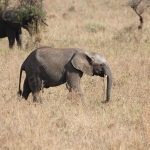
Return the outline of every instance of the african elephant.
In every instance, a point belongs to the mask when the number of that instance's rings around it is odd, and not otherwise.
[[[71,92],[75,92],[82,96],[83,94],[80,87],[80,80],[83,74],[84,73],[91,76],[97,75],[95,76],[105,77],[103,76],[107,75],[107,84],[106,101],[104,102],[108,102],[110,98],[110,95],[112,83],[112,73],[109,65],[105,58],[100,54],[98,53],[85,51],[83,50],[71,48],[66,48],[62,49],[58,48],[42,47],[33,51],[26,59],[23,63],[20,70],[19,87],[19,89],[18,94],[27,100],[28,96],[32,91],[33,98],[33,102],[41,102],[41,99],[39,95],[40,90],[44,88],[54,87],[60,85],[66,82],[66,86],[70,93]],[[24,85],[23,92],[21,90],[21,81],[22,73],[23,69],[26,73],[26,77],[24,81]]]
[[[9,47],[12,48],[13,48],[15,41],[16,38],[17,44],[20,48],[21,46],[22,48],[22,41],[21,34],[22,36],[21,26],[19,25],[13,26],[6,21],[4,20],[0,17],[0,38],[3,38],[8,37],[9,43]]]

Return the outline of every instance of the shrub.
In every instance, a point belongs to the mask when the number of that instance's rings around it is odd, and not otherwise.
[[[105,26],[103,25],[98,22],[88,22],[85,27],[88,32],[94,32],[95,33],[99,31],[105,31]]]

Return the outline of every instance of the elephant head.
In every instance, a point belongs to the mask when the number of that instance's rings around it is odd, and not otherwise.
[[[78,69],[79,70],[88,75],[92,76],[96,75],[102,77],[108,76],[107,77],[107,84],[106,101],[104,102],[108,102],[110,98],[110,95],[112,83],[112,73],[109,65],[105,58],[101,55],[97,53],[90,52],[86,52],[80,51],[82,52],[77,52],[73,58],[71,62],[74,68]]]

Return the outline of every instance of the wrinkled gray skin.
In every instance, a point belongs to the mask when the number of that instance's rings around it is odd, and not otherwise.
[[[40,99],[39,93],[42,88],[46,88],[53,87],[66,83],[67,85],[67,89],[71,92],[73,91],[78,93],[81,97],[83,94],[80,85],[80,80],[83,74],[84,73],[91,76],[97,75],[95,76],[105,77],[103,76],[107,75],[107,84],[106,101],[104,102],[108,102],[110,98],[110,95],[112,83],[112,73],[110,67],[105,58],[101,55],[97,53],[85,51],[78,49],[69,48],[63,49],[46,47],[42,47],[33,51],[26,59],[23,63],[20,70],[19,89],[18,94],[23,95],[21,96],[27,100],[27,99],[31,91],[32,93],[34,102],[41,102],[41,97]],[[22,71],[24,70],[26,73],[26,77],[24,81],[24,85],[23,92],[20,90]]]

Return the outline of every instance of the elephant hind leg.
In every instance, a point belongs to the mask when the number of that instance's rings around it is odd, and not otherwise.
[[[24,86],[22,96],[24,98],[27,100],[29,95],[31,92],[31,90],[28,83],[27,77],[26,77],[24,82]]]
[[[39,96],[40,91],[38,91],[33,93],[32,92],[33,98],[33,102],[42,103],[42,101],[40,95]]]
[[[42,103],[41,99],[40,94],[39,95],[41,88],[42,90],[42,81],[39,77],[35,76],[34,77],[29,79],[28,82],[29,80],[29,84],[33,97],[33,102]]]

